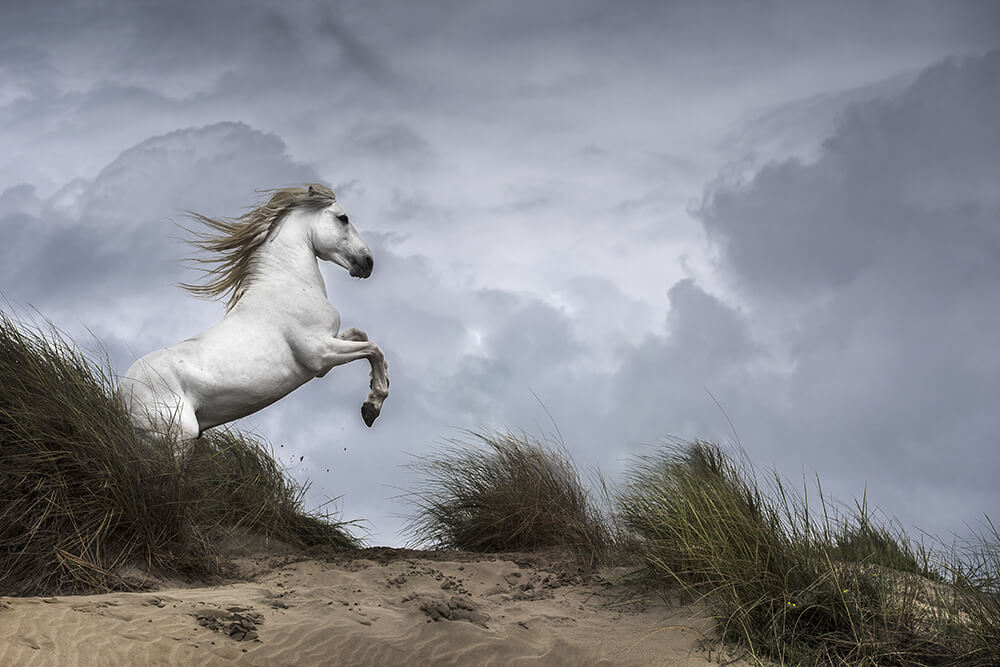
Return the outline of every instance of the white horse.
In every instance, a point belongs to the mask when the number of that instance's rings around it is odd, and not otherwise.
[[[356,327],[340,332],[340,315],[329,301],[316,258],[331,261],[346,269],[352,277],[369,278],[373,269],[373,255],[327,187],[313,183],[306,188],[287,188],[274,191],[268,202],[238,218],[217,220],[196,214],[190,215],[220,234],[199,233],[195,245],[216,255],[197,260],[210,266],[207,284],[182,286],[198,296],[212,297],[228,295],[227,311],[220,322],[197,336],[151,353],[135,362],[120,380],[119,391],[135,426],[145,433],[171,436],[180,444],[182,453],[208,428],[249,415],[277,401],[311,379],[323,376],[334,367],[364,358],[371,364],[370,392],[360,411],[369,428],[379,414],[389,386],[383,351]]]

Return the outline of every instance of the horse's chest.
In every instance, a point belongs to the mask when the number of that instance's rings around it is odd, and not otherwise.
[[[327,301],[325,299],[312,301],[296,309],[296,315],[288,318],[287,330],[290,334],[310,338],[315,338],[330,335],[336,336],[339,331],[341,320],[339,312]]]

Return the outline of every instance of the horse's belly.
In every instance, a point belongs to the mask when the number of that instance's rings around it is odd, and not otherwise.
[[[196,410],[196,416],[202,430],[242,418],[258,411],[281,399],[296,387],[287,390],[270,394],[262,392],[250,392],[239,389],[229,392],[217,392],[207,401],[203,401]]]
[[[187,360],[178,359],[178,366],[189,366],[178,374],[184,377],[185,392],[195,401],[197,418],[203,429],[247,416],[280,399],[309,380],[311,376],[296,361],[287,346],[275,344],[254,345],[252,341],[217,349],[203,349]]]

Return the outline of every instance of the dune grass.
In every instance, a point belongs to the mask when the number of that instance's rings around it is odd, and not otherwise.
[[[946,558],[910,540],[902,530],[876,521],[863,501],[850,510],[836,510],[820,491],[811,508],[807,493],[795,494],[774,474],[771,486],[762,489],[748,464],[728,456],[715,444],[672,442],[654,454],[636,459],[619,499],[622,522],[636,535],[636,554],[644,565],[638,580],[659,591],[677,590],[706,602],[718,620],[723,639],[743,645],[750,657],[790,664],[895,665],[1000,665],[998,546],[995,529],[976,543],[972,550]]]
[[[543,443],[526,435],[509,432],[469,431],[465,440],[451,440],[434,454],[419,458],[411,467],[423,477],[417,490],[406,497],[417,509],[405,528],[412,537],[411,544],[481,552],[528,551],[551,547],[569,548],[588,568],[604,561],[614,545],[614,532],[607,514],[603,513],[581,481],[578,471],[562,446]]]
[[[963,548],[929,547],[910,539],[900,525],[880,520],[863,499],[849,508],[825,498],[817,478],[815,495],[794,493],[774,472],[763,486],[749,463],[711,443],[671,441],[651,455],[635,459],[616,497],[617,515],[597,509],[566,452],[525,435],[494,432],[469,432],[466,440],[456,440],[413,465],[424,479],[408,499],[417,507],[407,526],[415,544],[483,552],[527,551],[550,547],[569,547],[592,565],[626,561],[638,567],[629,579],[641,592],[703,600],[717,620],[722,639],[761,664],[850,665],[1000,665],[1000,538],[993,527]]]
[[[137,435],[114,392],[115,380],[107,361],[95,364],[58,332],[46,332],[0,313],[0,594],[24,595],[90,591],[129,587],[118,573],[125,564],[156,568],[165,573],[212,574],[220,571],[217,543],[224,530],[243,528],[301,546],[326,545],[340,549],[359,545],[343,524],[303,511],[303,491],[276,463],[266,443],[254,437],[229,430],[208,432],[197,444],[184,466],[175,457],[170,442],[149,443]]]

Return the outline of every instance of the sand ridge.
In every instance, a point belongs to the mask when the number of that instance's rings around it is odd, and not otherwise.
[[[625,570],[604,570],[585,580],[563,564],[549,561],[545,556],[478,555],[369,548],[355,554],[307,559],[291,556],[242,559],[240,566],[252,579],[212,586],[166,584],[154,591],[46,598],[0,598],[0,664],[9,665],[502,665],[718,665],[699,649],[699,639],[711,633],[712,623],[697,606],[667,606],[662,601],[624,602],[615,580]]]

